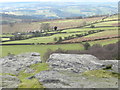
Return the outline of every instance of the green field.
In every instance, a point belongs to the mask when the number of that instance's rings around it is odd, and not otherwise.
[[[113,16],[106,18],[105,21],[109,20],[113,20],[118,19],[118,15],[113,15]]]
[[[113,24],[117,24],[119,22],[117,21],[110,21],[108,22],[103,22],[95,24],[93,24],[97,27],[98,26],[113,26]]]
[[[0,35],[0,37],[11,37],[15,35],[7,34],[5,35]]]
[[[79,44],[62,44],[58,45],[19,45],[7,46],[0,46],[0,49],[2,47],[2,56],[5,56],[9,53],[16,54],[14,55],[23,53],[28,52],[37,52],[41,54],[42,57],[44,54],[48,49],[55,50],[59,48],[66,50],[83,50],[83,48],[84,50],[83,45]]]
[[[103,46],[104,45],[112,44],[118,42],[120,39],[116,38],[112,39],[103,40],[95,41],[89,41],[88,44],[89,42],[91,46],[95,44],[99,44]]]
[[[61,38],[67,37],[71,35],[80,34],[84,32],[79,32],[81,33],[76,33],[62,34],[56,34],[51,36],[39,37],[29,39],[23,40],[13,41],[5,42],[2,44],[6,44],[19,43],[45,43],[54,42],[54,38],[57,37],[55,38],[63,37]]]
[[[71,29],[67,29],[60,32],[68,32],[66,33],[74,32],[78,32],[78,31],[82,32],[86,32],[92,30],[118,30],[118,27],[105,27],[97,28],[93,28],[87,27],[89,28],[83,28]]]
[[[10,38],[1,38],[2,41],[10,40]]]
[[[114,35],[113,36],[118,34],[118,27],[104,27],[96,28],[98,27],[92,28],[89,27],[91,26],[86,26],[88,27],[81,28],[71,29],[67,29],[60,32],[68,32],[64,34],[63,33],[55,34],[51,36],[39,37],[38,37],[33,38],[24,40],[12,41],[2,43],[4,44],[8,44],[17,43],[15,44],[22,43],[45,43],[54,42],[54,38],[56,37],[57,38],[62,37],[62,38],[70,36],[70,35],[81,34],[85,33],[91,30],[105,30],[105,31],[97,33],[92,34],[84,37],[87,37],[85,38],[90,37],[99,37],[110,36]],[[3,51],[2,52],[2,56],[6,56],[9,52],[14,54],[18,54],[28,52],[39,52],[43,58],[44,53],[49,49],[55,50],[59,48],[66,50],[84,50],[83,45],[79,44],[62,44],[60,45],[20,45],[6,46],[2,46]],[[89,42],[91,45],[96,44],[106,45],[109,44],[114,43],[118,41],[118,39],[107,39],[109,40],[105,40],[95,41]],[[95,26],[106,26],[113,25],[111,24],[118,22],[116,21],[110,21],[108,22],[104,22],[95,24]],[[61,20],[57,21],[49,21],[52,23],[68,22],[72,22],[74,21],[75,23],[75,20],[71,21],[73,20]],[[49,33],[55,33],[58,31],[53,31],[51,32],[46,32]],[[76,20],[76,22],[80,21],[80,19],[78,20]],[[101,20],[100,18],[99,22]],[[114,18],[113,16],[112,18]],[[92,21],[94,21],[93,19]]]
[[[92,34],[84,37],[104,37],[107,36],[105,37],[111,36],[118,35],[118,30],[111,30],[109,31],[105,31],[93,34]]]

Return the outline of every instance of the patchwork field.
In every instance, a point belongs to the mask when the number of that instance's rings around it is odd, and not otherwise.
[[[74,42],[81,42],[85,40],[93,40],[93,41],[88,41],[91,45],[96,44],[105,45],[114,43],[118,42],[118,39],[120,38],[111,38],[114,37],[118,37],[118,27],[113,25],[114,24],[118,22],[116,21],[115,21],[99,22],[103,17],[100,17],[96,18],[81,19],[77,20],[61,20],[47,21],[42,23],[50,23],[50,25],[59,26],[58,28],[60,29],[64,28],[65,30],[59,31],[53,31],[47,32],[48,34],[51,33],[56,33],[50,36],[36,37],[24,40],[20,40],[5,42],[2,43],[5,44],[13,44],[30,43],[48,43],[55,42],[54,39],[55,38],[59,38],[60,36],[63,40],[66,37],[73,36],[74,38],[75,39],[64,40],[61,42],[66,42],[70,43],[73,42],[72,44],[66,44],[48,45],[19,45],[1,46],[3,51],[2,52],[2,56],[6,56],[9,52],[15,54],[17,54],[25,52],[38,52],[42,55],[42,59],[44,54],[48,49],[55,50],[59,48],[63,49],[64,50],[84,50],[84,48],[82,44],[78,43],[79,44],[74,44]],[[19,28],[15,30],[31,30],[35,29],[40,28],[40,22],[35,22],[37,23],[25,24],[19,24],[18,27],[16,25],[10,28],[14,28],[10,30],[14,31],[16,27],[17,28]],[[90,25],[82,27],[72,29],[72,28],[78,26],[76,25],[81,25],[79,24],[85,20],[87,20],[89,24],[91,22],[97,21],[100,23],[93,24],[95,25],[95,27],[91,27]],[[75,38],[76,34],[87,34],[89,35],[85,35],[87,36],[80,37],[76,37]],[[117,18],[117,16],[113,16],[105,19],[106,20],[112,20],[116,18]],[[10,37],[14,35],[7,34],[5,35],[1,35],[1,37]],[[105,37],[109,37],[109,39],[94,41],[94,40],[94,39],[107,38]],[[97,32],[96,33],[89,34],[88,34],[88,33],[89,31],[93,31]],[[2,38],[2,41],[7,40],[9,40],[9,38]],[[100,30],[104,30],[100,32],[98,32],[95,31],[99,31]],[[65,29],[66,28],[70,28],[71,26],[71,29]],[[8,28],[10,29],[9,26]],[[29,28],[31,29],[28,29]],[[6,33],[6,30],[5,31]]]
[[[40,22],[26,23],[19,23],[4,25],[2,25],[2,32],[4,33],[8,32],[6,33],[10,32],[8,33],[13,32],[24,32],[29,31],[40,30],[41,26],[42,23],[46,23],[50,24],[51,27],[57,26],[59,30],[60,29],[71,28],[75,27],[79,27],[85,23],[87,24],[92,22],[99,21],[103,18],[105,17],[94,17],[96,18],[92,18],[78,19],[74,19],[66,20],[68,19],[64,20],[58,20],[50,21]]]

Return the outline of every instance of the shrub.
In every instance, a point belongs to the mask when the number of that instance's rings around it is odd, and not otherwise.
[[[86,42],[84,45],[83,43],[83,45],[86,51],[87,50],[90,48],[90,44]]]

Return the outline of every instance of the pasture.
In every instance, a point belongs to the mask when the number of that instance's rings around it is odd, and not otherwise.
[[[80,44],[67,44],[53,45],[15,45],[11,46],[13,45],[10,46],[0,46],[0,49],[2,47],[2,57],[5,56],[7,56],[9,52],[10,53],[15,54],[15,55],[28,52],[37,52],[41,54],[41,57],[43,57],[44,53],[47,52],[48,49],[55,50],[60,48],[64,50],[84,50],[84,49],[83,45],[79,43]]]
[[[93,30],[114,30],[112,29],[117,30],[118,30],[118,27],[104,27],[98,28],[94,27],[96,28],[87,27],[87,29],[85,26],[84,28],[80,28],[72,29],[67,29],[60,32],[65,32],[69,33],[74,32],[85,32]]]
[[[118,25],[118,21],[111,21],[107,22],[103,22],[95,24],[94,24],[96,27],[101,26],[118,26],[117,23]]]
[[[84,33],[85,32],[80,32],[78,33],[72,33],[66,34],[68,33],[64,34],[56,34],[51,36],[39,37],[32,38],[24,40],[11,41],[7,42],[3,42],[3,44],[7,44],[18,43],[45,43],[56,42],[54,40],[55,36],[57,38],[62,37],[63,38],[71,35],[80,34]]]

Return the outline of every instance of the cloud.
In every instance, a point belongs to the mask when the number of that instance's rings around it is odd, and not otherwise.
[[[65,0],[67,1],[63,0],[0,0],[0,2],[29,2],[40,1],[45,2],[49,1],[54,2],[79,2],[77,1],[82,2],[118,2],[120,0]]]

